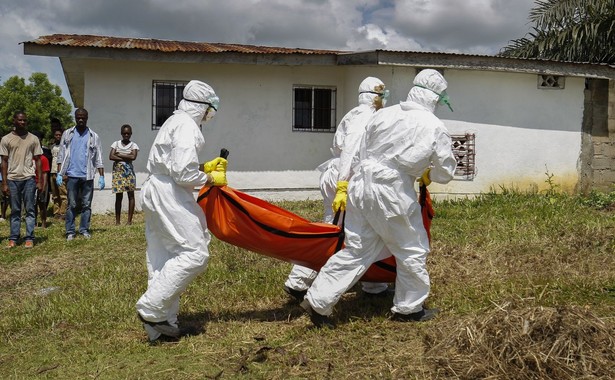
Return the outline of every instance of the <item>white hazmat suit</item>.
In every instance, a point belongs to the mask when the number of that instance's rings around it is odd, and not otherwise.
[[[331,150],[333,157],[322,164],[318,168],[321,172],[319,185],[323,197],[324,223],[334,223],[334,212],[331,206],[335,197],[338,180],[346,181],[350,178],[351,162],[357,151],[367,123],[374,113],[384,105],[383,99],[385,86],[380,79],[373,77],[366,77],[359,86],[358,106],[349,111],[343,118],[336,129]],[[317,272],[302,266],[294,265],[286,281],[285,286],[298,292],[307,290],[316,277]],[[362,283],[363,291],[370,294],[376,294],[386,291],[389,286],[385,283]]]
[[[447,183],[452,179],[457,164],[452,151],[450,137],[444,125],[433,113],[448,84],[438,71],[427,69],[418,74],[405,102],[378,111],[368,123],[348,187],[348,210],[345,225],[345,248],[331,257],[321,270],[308,291],[303,306],[310,314],[314,311],[322,316],[329,316],[340,298],[365,272],[377,258],[385,245],[395,257],[397,269],[393,313],[405,315],[421,312],[430,289],[429,276],[426,267],[426,260],[429,249],[429,242],[422,220],[421,211],[414,184],[429,167],[431,180],[440,183]]]
[[[219,101],[213,89],[205,83],[198,81],[190,81],[183,90],[183,97],[173,115],[168,118],[158,132],[149,154],[147,168],[150,175],[142,187],[141,202],[146,224],[148,284],[148,288],[138,301],[136,307],[151,341],[156,340],[161,334],[147,327],[146,322],[165,322],[176,328],[180,296],[194,278],[206,268],[209,256],[208,246],[211,238],[207,228],[205,214],[195,200],[193,192],[195,187],[201,187],[208,182],[208,174],[199,170],[205,141],[198,126],[210,111],[215,111]]]

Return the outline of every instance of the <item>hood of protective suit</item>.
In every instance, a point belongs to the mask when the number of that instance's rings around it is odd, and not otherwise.
[[[359,104],[364,104],[369,105],[375,108],[375,100],[380,95],[371,93],[369,92],[375,92],[380,93],[384,91],[385,87],[384,83],[380,79],[373,77],[366,77],[361,83],[358,90],[359,94],[358,100]]]
[[[414,87],[412,87],[408,95],[407,100],[417,103],[424,107],[433,113],[438,103],[440,96],[437,94],[440,94],[447,89],[447,82],[442,75],[438,71],[431,69],[425,69],[415,76],[414,81],[413,80]]]
[[[202,103],[218,104],[219,100],[212,87],[205,83],[197,80],[191,80],[185,87],[183,91],[183,98],[178,105],[178,109],[187,113],[195,121],[197,125],[201,123],[206,112],[210,105]]]

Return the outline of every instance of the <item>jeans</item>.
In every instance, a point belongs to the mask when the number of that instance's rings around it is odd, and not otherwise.
[[[66,182],[68,203],[65,219],[65,223],[66,235],[75,235],[75,221],[78,203],[81,208],[81,213],[79,231],[80,234],[89,233],[89,229],[91,216],[91,204],[93,196],[93,180],[86,180],[85,178],[69,177]]]
[[[9,180],[8,185],[10,193],[10,204],[11,208],[10,221],[10,233],[9,240],[16,241],[20,238],[21,223],[22,203],[26,212],[25,218],[26,228],[26,233],[25,240],[34,240],[34,231],[36,220],[36,182],[34,177],[24,180]]]

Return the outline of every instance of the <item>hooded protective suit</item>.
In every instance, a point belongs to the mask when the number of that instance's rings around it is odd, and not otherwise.
[[[350,177],[352,159],[357,152],[367,122],[382,105],[382,97],[378,93],[384,93],[385,85],[380,79],[373,77],[367,77],[361,83],[358,90],[359,94],[358,99],[359,105],[348,112],[340,122],[335,133],[331,150],[333,157],[322,164],[317,168],[321,171],[320,182],[320,189],[323,197],[324,223],[333,223],[334,213],[331,206],[336,195],[337,181],[347,181]],[[317,272],[305,267],[294,265],[285,284],[289,288],[300,291],[308,289],[316,276]],[[363,283],[363,290],[367,293],[380,293],[388,288],[387,283]],[[391,255],[387,253],[383,258]]]
[[[384,246],[395,256],[397,268],[393,313],[408,314],[420,311],[430,289],[429,277],[426,267],[426,258],[429,251],[428,237],[422,223],[421,212],[414,185],[416,180],[431,166],[431,180],[440,183],[447,183],[452,179],[456,166],[456,161],[452,152],[451,139],[444,125],[433,113],[440,97],[435,92],[442,93],[447,86],[445,79],[436,70],[423,70],[417,76],[405,102],[380,110],[369,121],[359,149],[357,160],[348,188],[348,210],[345,225],[345,248],[331,257],[321,270],[307,293],[306,298],[313,310],[322,315],[330,315],[334,306],[344,292],[354,285],[372,263],[376,261]]]
[[[218,105],[218,99],[211,86],[199,81],[190,81],[183,90],[183,97],[173,115],[168,118],[160,129],[150,151],[146,168],[150,174],[141,191],[141,202],[146,224],[148,283],[148,288],[135,305],[143,320],[154,322],[166,321],[176,328],[180,294],[184,291],[193,279],[205,269],[209,258],[208,245],[210,241],[210,235],[207,229],[205,216],[195,199],[193,192],[194,187],[202,187],[207,181],[207,174],[199,170],[199,164],[204,161],[200,155],[203,151],[205,141],[199,126],[212,104]],[[148,331],[151,341],[156,339],[155,332]]]

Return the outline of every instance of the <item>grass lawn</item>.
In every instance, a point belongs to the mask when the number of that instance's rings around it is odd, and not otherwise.
[[[213,238],[209,268],[192,283],[181,299],[180,323],[202,329],[202,333],[179,341],[149,346],[133,305],[146,287],[144,216],[136,213],[133,226],[114,226],[114,215],[93,215],[91,240],[65,241],[63,223],[54,221],[48,229],[36,229],[36,247],[7,249],[8,221],[0,226],[0,379],[44,378],[77,379],[361,379],[368,378],[399,379],[550,378],[554,379],[615,378],[615,211],[576,197],[554,194],[519,194],[507,192],[467,200],[436,202],[428,267],[433,285],[429,305],[443,310],[435,320],[421,324],[395,322],[388,319],[393,299],[366,299],[356,286],[341,299],[333,316],[338,325],[336,330],[317,330],[282,290],[291,264],[248,252]],[[321,219],[321,202],[314,201],[276,203],[312,221]]]

